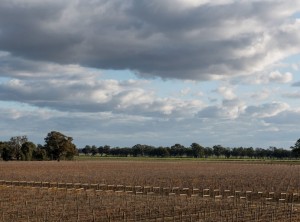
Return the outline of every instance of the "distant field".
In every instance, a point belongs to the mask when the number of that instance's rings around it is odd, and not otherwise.
[[[263,164],[269,163],[274,164],[272,163],[279,164],[277,163],[292,164],[300,164],[300,160],[292,159],[267,159],[261,158],[263,159],[253,158],[226,158],[222,157],[218,158],[214,157],[204,158],[180,157],[124,157],[106,156],[102,157],[98,155],[94,156],[90,155],[82,155],[77,156],[74,157],[74,160],[80,161],[84,160],[85,161],[103,161],[107,160],[112,161],[110,160],[129,161],[167,161],[165,162],[172,161],[185,161],[206,162],[231,162],[258,163],[265,163]]]
[[[194,159],[175,159],[147,158],[120,158],[79,157],[82,161],[57,161],[29,162],[0,162],[0,221],[217,221],[300,221],[300,165],[283,162],[268,164],[262,162],[234,161],[201,161]],[[99,161],[83,160],[85,158],[95,158]]]

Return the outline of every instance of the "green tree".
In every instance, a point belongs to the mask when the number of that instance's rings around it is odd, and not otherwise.
[[[36,149],[34,151],[33,149],[32,158],[34,160],[40,160],[38,161],[46,160],[48,159],[47,155],[47,151],[46,151],[45,147],[40,144],[38,144]]]
[[[36,145],[33,143],[28,141],[24,143],[23,143],[21,147],[22,156],[22,160],[31,161],[32,159],[33,152],[36,148]]]
[[[14,158],[18,160],[22,158],[22,152],[21,148],[24,143],[28,142],[27,136],[15,136],[10,139],[10,146],[12,158]]]
[[[172,146],[171,147],[171,151],[170,155],[173,156],[178,156],[182,157],[182,156],[186,155],[186,148],[182,145],[177,143]]]
[[[90,154],[91,152],[91,146],[90,145],[86,145],[82,150],[82,152],[86,155]]]
[[[213,154],[219,158],[221,155],[224,155],[224,152],[225,148],[220,145],[214,145],[213,148]]]
[[[145,145],[137,144],[132,147],[133,156],[137,157],[138,156],[144,156],[145,149]]]
[[[293,155],[297,158],[300,157],[300,137],[296,142],[294,146],[291,147]]]
[[[200,158],[198,157],[202,158],[204,155],[204,148],[200,145],[197,143],[192,143],[191,146],[192,151],[193,155],[195,158]]]
[[[48,157],[52,160],[56,160],[59,161],[62,159],[73,159],[73,158],[75,154],[76,156],[77,152],[76,146],[72,143],[73,139],[72,137],[65,136],[65,135],[61,133],[56,131],[51,131],[53,132],[48,133],[47,137],[43,140],[45,140],[45,146],[47,153]]]
[[[1,142],[0,145],[1,156],[3,160],[8,161],[8,160],[12,160],[13,156],[12,155],[12,151],[10,142]]]
[[[103,154],[108,155],[110,152],[110,146],[108,145],[104,145],[106,146],[102,146],[98,147],[98,152],[100,155],[101,156],[105,155]]]
[[[91,147],[91,152],[92,156],[93,156],[97,155],[98,151],[97,147],[94,145]]]

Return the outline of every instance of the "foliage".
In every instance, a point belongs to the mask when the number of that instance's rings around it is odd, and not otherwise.
[[[191,150],[192,148],[193,156],[196,158],[200,158],[198,157],[202,158],[204,155],[204,148],[200,145],[197,143],[192,143],[191,146]]]
[[[130,156],[137,157],[170,157],[209,158],[213,157],[222,158],[242,158],[267,159],[283,159],[300,158],[300,138],[290,150],[289,150],[272,146],[267,149],[248,147],[236,147],[230,148],[219,145],[215,145],[212,147],[204,147],[199,144],[194,142],[188,147],[178,143],[175,144],[170,147],[165,147],[161,146],[157,147],[143,144],[137,144],[131,147],[111,147],[108,145],[101,146],[87,145],[83,148],[77,150],[75,145],[73,143],[73,138],[56,131],[49,132],[45,140],[45,146],[40,145],[36,146],[33,142],[28,141],[27,136],[14,136],[8,141],[0,141],[0,154],[3,160],[22,160],[26,161],[35,160],[58,160],[65,159],[70,160],[74,158],[78,153],[82,153],[86,155],[97,156],[111,156],[126,157]]]
[[[291,147],[292,149],[293,154],[297,157],[300,157],[300,137],[296,142],[294,146]]]
[[[22,159],[22,156],[24,156],[24,153],[22,153],[22,149],[21,149],[23,144],[27,142],[28,142],[27,136],[15,136],[10,139],[10,150],[12,157],[18,159],[16,160]]]
[[[76,146],[72,143],[73,139],[72,137],[65,136],[65,135],[61,133],[56,131],[53,131],[49,133],[45,139],[45,148],[47,152],[48,157],[52,160],[56,160],[60,161],[62,159],[73,159],[74,155],[77,153]]]
[[[28,141],[24,143],[23,143],[21,147],[22,156],[22,160],[24,160],[28,161],[32,160],[33,151],[36,149],[36,145],[33,143]]]

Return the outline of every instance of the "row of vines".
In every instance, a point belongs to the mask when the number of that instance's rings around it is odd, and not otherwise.
[[[248,221],[284,221],[295,222],[300,220],[299,166],[286,164],[257,164],[237,163],[172,161],[168,162],[150,161],[99,161],[67,162],[0,162],[0,221],[158,221],[229,221],[233,222]]]

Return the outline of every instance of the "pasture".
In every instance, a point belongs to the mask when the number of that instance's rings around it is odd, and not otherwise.
[[[152,160],[130,160],[78,161],[7,162],[0,162],[0,221],[217,221],[290,221],[300,221],[300,165],[287,163],[273,164],[268,164],[252,162],[193,161],[177,160],[168,161]]]

